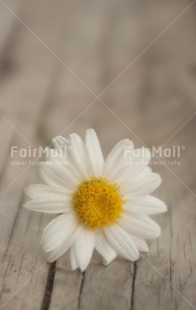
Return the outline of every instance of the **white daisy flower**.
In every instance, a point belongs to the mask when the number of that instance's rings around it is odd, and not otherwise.
[[[47,213],[59,213],[60,215],[50,222],[44,230],[41,242],[50,262],[54,261],[69,250],[72,270],[79,268],[83,272],[90,262],[94,249],[103,257],[104,264],[110,264],[118,255],[131,261],[136,261],[139,257],[139,252],[148,252],[149,248],[145,240],[159,237],[161,232],[160,227],[148,215],[161,213],[167,210],[165,203],[150,195],[162,183],[159,174],[153,173],[148,166],[151,156],[149,150],[144,148],[135,150],[133,144],[129,139],[120,141],[112,150],[104,162],[102,151],[96,133],[92,128],[86,131],[85,143],[77,134],[71,134],[68,140],[62,137],[56,137],[53,141],[56,150],[47,149],[47,161],[41,164],[40,174],[47,185],[31,185],[26,188],[27,195],[32,199],[25,204],[25,208],[35,211]]]

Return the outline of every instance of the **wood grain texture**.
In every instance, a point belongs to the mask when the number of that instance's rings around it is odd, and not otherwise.
[[[196,309],[196,212],[195,208],[196,190],[195,142],[196,118],[196,95],[195,86],[196,78],[195,3],[186,11],[190,2],[185,0],[175,1],[128,1],[124,0],[88,1],[29,1],[10,0],[0,4],[0,141],[1,148],[0,157],[0,309],[11,310],[139,310],[143,309],[160,310],[183,310]],[[153,169],[161,174],[163,181],[162,185],[155,194],[167,203],[169,210],[167,214],[154,217],[162,228],[162,234],[159,240],[150,242],[150,254],[144,255],[134,264],[118,258],[109,267],[104,267],[98,253],[94,252],[93,258],[85,273],[71,271],[68,253],[52,265],[46,264],[39,242],[43,229],[53,217],[32,212],[22,208],[22,204],[25,199],[23,191],[28,184],[41,182],[33,161],[29,166],[28,157],[23,165],[13,165],[12,161],[21,161],[20,157],[16,155],[11,159],[11,146],[15,145],[21,148],[49,144],[54,136],[61,134],[66,136],[73,131],[83,135],[88,127],[93,127],[98,132],[105,156],[119,139],[130,138],[138,148],[144,144],[148,147],[157,146],[172,147],[178,145],[184,147],[179,165],[159,165],[160,158],[154,158]],[[100,94],[100,100],[95,97]],[[175,19],[183,12],[179,19]]]

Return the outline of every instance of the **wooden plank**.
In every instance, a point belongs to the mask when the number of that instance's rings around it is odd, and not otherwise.
[[[69,14],[72,12],[71,20],[67,15],[68,27],[63,33],[64,38],[69,38],[70,32],[73,34],[70,40],[70,47],[65,49],[66,60],[71,68],[94,90],[99,87],[100,79],[102,72],[102,67],[98,65],[100,54],[96,47],[102,39],[104,31],[104,24],[106,21],[107,12],[104,11],[105,6],[98,5],[97,10],[91,10],[90,15],[88,8],[78,3],[79,8],[76,9],[75,4],[69,5]],[[61,134],[67,135],[74,131],[83,134],[88,127],[95,125],[93,116],[94,105],[88,109],[88,105],[94,100],[94,96],[76,78],[62,68],[62,74],[59,81],[53,103],[45,116],[46,122],[53,125],[52,131],[54,136]],[[80,299],[83,294],[82,287],[85,287],[86,280],[83,275],[78,271],[72,272],[70,266],[68,254],[57,261],[53,286],[49,290],[50,299],[46,301],[50,309],[78,309],[80,306]],[[81,23],[73,23],[73,20],[79,20]],[[76,47],[78,43],[81,47],[79,50]],[[94,28],[89,27],[93,21]],[[78,32],[80,33],[80,37],[76,35]],[[88,61],[89,65],[84,64]],[[87,27],[89,30],[87,33]]]
[[[1,235],[0,239],[2,263],[0,270],[0,307],[10,310],[17,309],[47,310],[51,309],[94,309],[166,309],[191,309],[191,305],[196,306],[194,290],[196,280],[195,265],[195,197],[190,191],[196,192],[194,173],[195,146],[194,141],[195,117],[172,138],[166,146],[183,145],[187,148],[182,154],[180,166],[168,167],[171,171],[163,166],[153,168],[163,176],[163,184],[156,194],[168,203],[169,211],[166,215],[156,217],[163,230],[161,238],[157,241],[150,242],[150,253],[144,256],[135,264],[117,258],[107,269],[102,264],[100,256],[95,252],[93,259],[85,273],[71,272],[68,254],[59,259],[56,264],[47,265],[42,255],[39,240],[45,225],[51,220],[51,216],[31,212],[20,208],[23,201],[23,189],[26,184],[39,182],[34,168],[24,175],[6,192],[1,196],[0,219]],[[45,144],[54,136],[63,131],[65,136],[74,131],[83,135],[87,127],[93,127],[98,131],[105,155],[118,140],[128,137],[133,140],[136,146],[141,146],[143,141],[149,146],[163,144],[195,111],[195,94],[193,86],[187,88],[182,81],[187,80],[186,67],[194,63],[195,43],[192,37],[195,12],[191,10],[174,28],[157,43],[101,97],[106,107],[98,101],[88,109],[88,105],[95,97],[62,63],[57,65],[57,59],[20,24],[15,28],[11,51],[8,43],[9,58],[16,69],[6,79],[2,72],[2,83],[0,96],[1,112],[33,143],[37,145],[41,142]],[[149,6],[133,3],[122,2],[119,8],[119,2],[101,2],[94,5],[87,3],[62,3],[58,6],[51,1],[41,2],[37,1],[25,1],[18,12],[26,24],[96,93],[101,92],[125,66],[187,5],[187,1],[181,1],[176,4],[165,2],[163,7],[150,0]],[[1,118],[0,125],[6,136],[1,139],[2,148],[0,166],[2,174],[1,190],[2,192],[21,171],[23,167],[10,166],[10,143],[26,148],[28,143]],[[186,39],[186,46],[191,46],[188,50],[183,48],[182,37]],[[4,31],[4,38],[7,38],[10,31]],[[7,43],[6,39],[2,39],[4,47]],[[15,10],[12,1],[8,4]],[[178,77],[177,68],[182,73]]]
[[[130,262],[124,260],[118,259],[111,264],[107,267],[103,266],[101,259],[97,259],[93,261],[85,273],[84,278],[84,282],[82,290],[80,297],[80,309],[96,309],[94,310],[103,309],[131,309],[132,305],[132,295],[134,280],[135,266]]]
[[[156,194],[166,201],[170,209],[167,215],[156,218],[163,228],[162,237],[156,242],[151,242],[149,255],[142,258],[135,265],[132,276],[130,276],[131,264],[122,262],[118,260],[106,269],[102,266],[97,258],[91,264],[83,276],[83,281],[80,293],[77,288],[74,292],[75,284],[70,291],[71,280],[66,281],[67,274],[66,269],[57,268],[52,295],[51,306],[59,308],[70,307],[70,298],[72,302],[72,308],[91,309],[120,309],[139,309],[143,308],[156,309],[173,309],[177,307],[191,308],[191,303],[195,304],[193,293],[195,279],[191,280],[190,274],[194,262],[190,257],[195,257],[195,248],[190,248],[191,240],[184,253],[185,240],[189,237],[189,225],[193,226],[186,211],[187,203],[193,215],[194,198],[188,190],[164,167],[156,167],[155,169],[160,172],[164,181],[163,186]],[[141,142],[131,132],[127,133],[126,125],[131,127],[138,136],[150,146],[162,144],[195,111],[191,101],[186,101],[187,95],[186,90],[180,86],[180,92],[173,97],[172,92],[176,87],[171,78],[171,67],[161,63],[156,65],[149,63],[149,56],[141,62],[137,63],[137,68],[119,81],[104,98],[112,109],[125,123],[124,130],[120,121],[99,105],[92,107],[74,126],[74,130],[84,128],[87,121],[101,133],[101,137],[104,142],[104,149],[108,150],[108,144],[120,137],[130,136],[138,146]],[[184,174],[188,163],[186,155],[182,163],[182,167],[176,167],[174,171],[193,191],[193,174]],[[192,146],[193,140],[189,145],[187,141],[193,136],[194,128],[193,124],[187,134],[183,135],[183,139],[175,138],[172,142],[173,144],[186,145],[193,159],[194,150]],[[188,281],[190,301],[180,295],[184,293],[184,287]],[[186,217],[188,222],[184,237],[180,235],[180,230]],[[118,262],[122,277],[110,272]],[[163,92],[161,88],[165,82],[164,94],[170,94],[166,102],[162,100]],[[121,295],[115,294],[119,283],[122,288]],[[79,299],[78,306],[74,301],[77,295]],[[134,83],[130,91],[130,82],[131,78]],[[78,277],[78,281],[81,281],[77,272],[73,278]],[[58,281],[62,281],[62,290]],[[171,117],[168,124],[168,114]],[[132,98],[132,105],[128,104]],[[151,92],[147,93],[149,86]],[[112,132],[107,129],[112,127]],[[121,281],[126,283],[124,287]],[[113,62],[110,67],[114,68]],[[168,128],[164,127],[167,122]]]
[[[40,309],[42,303],[48,276],[48,267],[40,251],[39,243],[36,242],[40,237],[41,232],[46,224],[46,220],[42,214],[34,214],[21,208],[23,201],[23,190],[27,183],[31,183],[38,182],[34,175],[37,170],[31,168],[27,172],[20,176],[25,167],[17,166],[11,166],[10,149],[5,147],[7,150],[6,168],[2,177],[1,190],[1,216],[0,220],[1,232],[1,284],[0,307],[8,309]],[[40,119],[48,103],[48,97],[54,86],[53,79],[53,74],[57,67],[57,61],[24,26],[19,23],[17,32],[15,34],[12,55],[12,61],[17,64],[17,71],[7,79],[3,79],[1,95],[1,111],[13,126],[10,128],[17,127],[12,143],[20,148],[28,148],[30,143],[38,145],[37,132],[40,126]],[[21,18],[25,16],[29,19],[32,25],[28,26],[33,28],[34,23],[41,26],[43,21],[39,24],[37,20],[32,19],[36,10],[41,9],[38,2],[32,7],[22,7],[22,11]],[[18,175],[19,178],[8,191],[4,191]],[[53,44],[59,42],[55,34],[53,37]],[[21,161],[20,156],[15,156],[14,161]],[[54,27],[54,33],[59,30]],[[41,7],[45,11],[45,7]],[[52,4],[50,8],[52,11]]]

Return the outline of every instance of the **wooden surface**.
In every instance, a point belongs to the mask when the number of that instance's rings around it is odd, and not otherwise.
[[[154,1],[137,0],[76,1],[0,0],[0,144],[0,171],[1,175],[0,188],[0,309],[13,310],[49,310],[133,310],[148,309],[153,310],[196,309],[196,204],[195,160],[196,150],[195,139],[196,121],[196,42],[195,38],[196,20],[196,4],[190,6],[190,1]],[[83,134],[88,127],[96,128],[106,155],[114,144],[122,138],[131,138],[136,145],[171,147],[176,144],[185,147],[180,160],[180,165],[154,165],[153,169],[162,175],[163,184],[155,194],[167,203],[169,210],[167,214],[155,217],[162,228],[162,234],[159,240],[150,242],[150,253],[141,257],[135,264],[119,259],[115,260],[109,267],[104,267],[98,254],[94,253],[93,259],[85,273],[70,270],[68,255],[65,255],[52,265],[46,263],[41,250],[39,242],[43,229],[52,217],[24,210],[21,206],[24,200],[23,190],[26,185],[39,182],[37,167],[26,165],[11,165],[10,149],[13,144],[25,149],[30,145],[45,146],[51,142],[51,138],[60,134],[65,136],[72,132]],[[13,161],[21,161],[20,156],[15,156]],[[95,98],[101,93],[100,99]]]

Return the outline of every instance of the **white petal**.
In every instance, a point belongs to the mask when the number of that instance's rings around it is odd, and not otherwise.
[[[135,243],[139,251],[144,252],[149,252],[149,248],[146,242],[146,241],[143,240],[143,239],[136,237],[132,235],[131,236],[131,237]]]
[[[71,134],[70,137],[70,145],[68,149],[68,154],[70,158],[73,161],[74,167],[75,165],[83,177],[88,178],[90,174],[91,172],[92,174],[92,168],[91,168],[89,156],[85,145],[81,138],[76,134]]]
[[[43,152],[44,157],[45,156],[47,160],[52,160],[55,156],[56,158],[57,153],[58,155],[58,150],[47,147],[46,146]]]
[[[131,215],[128,213],[124,213],[124,217],[119,221],[119,225],[129,233],[135,236],[145,239],[150,239],[157,238],[160,236],[161,232],[160,226],[155,222],[147,216],[143,215],[144,216],[135,215]]]
[[[70,251],[70,255],[71,269],[73,270],[77,270],[75,269],[79,268],[79,266],[76,259],[74,251],[73,246],[71,246]]]
[[[123,194],[126,196],[124,197],[129,197],[130,195],[130,198],[134,197],[138,197],[145,196],[150,194],[158,188],[162,181],[162,180],[159,174],[155,173],[151,173],[149,169],[146,168],[148,171],[147,175],[145,171],[144,170],[144,174],[142,174],[137,178],[136,179],[126,183],[126,185],[122,185],[121,189]]]
[[[68,179],[72,180],[73,185],[74,184],[77,184],[81,182],[83,179],[82,175],[80,173],[74,165],[68,160],[68,162],[65,166],[67,177]]]
[[[50,164],[58,165],[62,165],[66,170],[66,174],[69,175],[71,174],[72,177],[74,177],[74,179],[82,179],[83,177],[83,176],[77,168],[77,165],[76,168],[74,164],[73,164],[71,159],[68,153],[68,148],[70,145],[69,141],[67,139],[68,143],[66,147],[67,148],[60,148],[60,144],[58,149],[51,149],[47,147],[45,149],[45,154],[48,160],[48,161],[52,162]]]
[[[52,162],[43,162],[41,166],[39,171],[42,178],[48,185],[54,186],[67,188],[71,188],[75,187],[78,183],[78,180],[76,176],[70,166],[68,164],[66,167],[60,162],[56,163]]]
[[[48,253],[48,260],[49,262],[53,262],[55,261],[69,250],[71,246],[73,246],[74,243],[80,234],[81,226],[79,225],[75,231],[67,238],[65,242],[64,243],[57,247],[53,250],[49,252]]]
[[[115,225],[105,227],[104,230],[106,234],[106,236],[110,244],[115,250],[119,255],[129,260],[134,261],[138,259],[139,257],[139,252],[133,240],[132,240],[130,235],[123,229],[119,226],[115,224]]]
[[[88,228],[83,227],[83,228],[81,231],[79,236],[75,242],[73,246],[74,251],[76,259],[81,271],[83,272],[87,267],[91,259],[95,244],[95,239],[94,232],[91,230],[86,229]]]
[[[76,229],[78,225],[78,224],[75,218],[75,214],[71,213],[62,214],[50,222],[45,228],[42,236],[41,243],[45,252],[48,252],[56,250],[57,248],[62,246],[65,242]]]
[[[127,166],[130,167],[131,173],[131,177],[135,177],[147,167],[150,161],[151,157],[151,153],[148,148],[143,147],[139,149],[134,149],[132,153],[128,154],[130,156],[127,156]]]
[[[100,232],[101,233],[96,233],[95,238],[96,236],[95,243],[95,247],[97,251],[104,259],[104,264],[107,265],[111,263],[117,256],[117,254],[113,248],[111,247],[106,238],[104,234]]]
[[[112,180],[115,182],[121,183],[121,184],[133,181],[134,179],[139,177],[139,176],[146,168],[149,163],[151,156],[151,154],[149,150],[143,147],[139,149],[132,149],[131,153],[130,151],[125,153],[124,164],[114,176],[113,174]]]
[[[25,193],[32,199],[45,198],[49,197],[52,198],[56,197],[60,198],[64,198],[66,196],[71,194],[72,192],[72,191],[62,187],[56,187],[43,184],[33,184],[35,185],[31,185],[25,188]]]
[[[104,160],[102,152],[98,138],[94,130],[93,129],[89,129],[86,133],[86,145],[90,160],[92,166],[93,172],[95,176],[101,176],[102,174],[104,162]]]
[[[124,162],[126,149],[128,146],[131,150],[133,148],[133,144],[130,140],[126,139],[125,139],[116,144],[115,146],[109,154],[105,162],[104,167],[103,176],[111,178],[123,165],[124,167]]]
[[[61,149],[54,149],[47,147],[45,148],[43,153],[47,160],[56,162],[60,161],[62,162],[63,160],[64,164],[66,161],[67,163],[66,154],[65,150]]]
[[[74,211],[70,208],[71,202],[71,198],[65,196],[64,198],[58,197],[52,197],[48,196],[47,198],[39,198],[27,201],[23,206],[24,208],[38,212],[55,214],[68,212],[72,212]]]
[[[59,136],[55,137],[54,139],[52,139],[54,147],[57,149],[66,149],[67,146],[69,146],[69,140],[61,136]]]
[[[149,196],[151,195],[147,196],[143,197],[145,198],[137,199],[127,200],[123,207],[124,209],[125,210],[131,213],[141,214],[145,214],[150,215],[162,213],[167,211],[167,207],[165,203],[161,200],[153,196]]]

